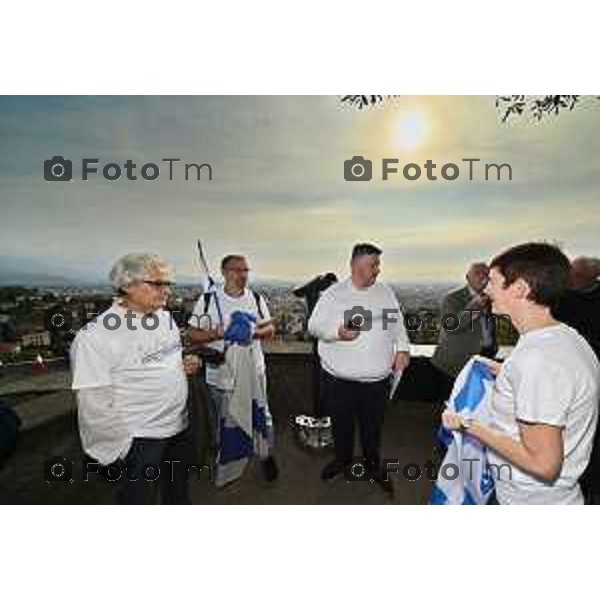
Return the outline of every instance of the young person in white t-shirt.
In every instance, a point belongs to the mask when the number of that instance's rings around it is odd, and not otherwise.
[[[248,288],[249,268],[246,257],[232,254],[224,257],[221,262],[221,270],[224,280],[224,284],[215,288],[214,292],[200,296],[189,320],[188,337],[192,343],[204,345],[220,353],[224,353],[225,349],[224,334],[231,320],[231,316],[236,310],[252,314],[257,319],[251,347],[259,377],[264,379],[266,390],[266,367],[261,341],[272,337],[275,332],[267,304],[263,296]],[[225,365],[206,361],[206,380],[209,396],[210,426],[214,449],[218,454],[220,425],[228,395],[232,392],[234,384],[230,372]],[[273,456],[269,455],[261,464],[263,476],[268,481],[274,481],[278,476],[278,468]],[[272,415],[267,411],[267,426],[272,433]]]
[[[194,373],[200,364],[195,356],[183,360],[179,330],[164,307],[170,295],[172,271],[163,260],[153,254],[128,254],[117,261],[110,273],[110,280],[118,295],[113,305],[78,332],[72,347],[73,388],[76,392],[80,434],[84,453],[102,465],[120,464],[121,470],[120,486],[117,496],[118,502],[126,504],[152,504],[154,497],[153,481],[158,477],[162,502],[166,504],[190,504],[187,467],[194,463],[186,407],[188,393],[186,375]]]
[[[520,334],[518,342],[510,356],[503,364],[486,360],[497,377],[490,401],[490,422],[486,424],[467,420],[446,410],[442,420],[447,428],[461,430],[477,439],[489,448],[491,475],[495,478],[497,502],[501,504],[583,504],[583,498],[578,481],[589,461],[598,417],[598,404],[600,397],[600,365],[589,344],[573,329],[553,318],[550,310],[567,289],[570,266],[568,259],[557,247],[543,243],[528,243],[507,250],[491,261],[490,278],[486,291],[491,298],[494,314],[507,314]]]

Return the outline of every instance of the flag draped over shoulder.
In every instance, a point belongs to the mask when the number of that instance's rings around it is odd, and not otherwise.
[[[428,504],[487,504],[495,485],[489,473],[486,448],[474,438],[466,433],[448,430],[441,426],[438,435],[440,441],[447,450]],[[465,366],[458,375],[448,402],[448,409],[468,418],[473,418],[484,423],[488,422],[489,399],[495,378],[487,366],[473,357]]]
[[[270,452],[272,432],[268,416],[266,389],[266,378],[257,372],[252,346],[233,344],[227,349],[225,368],[232,370],[234,384],[233,389],[225,394],[225,404],[221,413],[221,424],[220,449],[217,462],[216,485],[221,486],[233,481],[241,476],[250,458],[257,456],[262,459],[266,458]]]

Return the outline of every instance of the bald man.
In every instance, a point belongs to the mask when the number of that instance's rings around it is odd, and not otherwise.
[[[446,384],[441,386],[444,395],[449,394],[455,377],[474,354],[482,354],[492,358],[497,353],[494,319],[490,317],[490,307],[489,298],[482,292],[488,281],[489,270],[487,265],[481,261],[471,265],[466,275],[466,285],[448,293],[442,301],[440,319],[440,329],[438,341],[431,363],[441,373],[440,380]],[[452,319],[448,316],[447,327],[443,326],[443,315],[454,315]],[[432,400],[447,399],[447,398],[432,398]]]
[[[600,273],[600,259],[591,257],[578,257],[572,260],[570,278],[571,288],[573,289],[585,291],[591,288],[597,288],[599,283]]]
[[[555,318],[569,325],[578,331],[587,340],[600,360],[600,259],[589,257],[577,257],[571,262],[570,283],[570,288],[554,310]]]

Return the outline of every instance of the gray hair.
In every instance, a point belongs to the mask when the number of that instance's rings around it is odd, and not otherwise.
[[[112,268],[109,274],[109,279],[113,287],[117,290],[123,290],[134,282],[139,282],[148,277],[151,271],[156,269],[166,272],[169,279],[173,279],[173,269],[169,264],[157,255],[148,253],[131,253],[119,258]]]

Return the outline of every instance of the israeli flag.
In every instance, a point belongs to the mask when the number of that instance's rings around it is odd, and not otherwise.
[[[437,437],[443,446],[447,448],[446,454],[439,471],[437,480],[430,496],[429,504],[445,505],[472,504],[487,504],[494,488],[494,482],[489,473],[487,451],[478,441],[467,433],[448,430],[441,426]],[[459,373],[447,404],[448,408],[466,418],[472,418],[482,422],[488,422],[489,401],[494,381],[494,377],[487,365],[473,357]]]
[[[232,344],[227,350],[225,368],[230,369],[234,379],[234,388],[230,392],[226,392],[222,400],[220,422],[220,446],[218,455],[215,484],[220,487],[241,477],[250,459],[257,456],[261,461],[268,457],[272,446],[273,438],[272,419],[268,408],[266,390],[266,379],[257,372],[253,348],[247,345]]]

